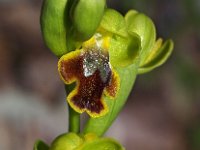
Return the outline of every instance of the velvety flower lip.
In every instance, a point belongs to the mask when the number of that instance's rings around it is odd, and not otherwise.
[[[82,113],[85,111],[92,117],[99,117],[105,115],[108,111],[107,106],[103,99],[104,94],[112,98],[116,96],[119,89],[119,79],[118,75],[114,70],[111,65],[109,61],[109,52],[103,47],[107,44],[101,42],[95,45],[96,39],[92,39],[84,44],[84,48],[73,51],[61,57],[58,63],[58,69],[61,77],[65,84],[70,84],[76,81],[76,86],[74,90],[67,96],[67,100],[71,107],[77,112]]]

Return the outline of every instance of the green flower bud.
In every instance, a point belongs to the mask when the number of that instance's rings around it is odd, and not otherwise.
[[[139,13],[133,10],[132,10],[128,12],[125,17],[128,32],[132,32],[136,33],[140,36],[141,40],[141,45],[142,49],[141,50],[140,63],[143,63],[150,52],[155,42],[156,38],[156,33],[154,24],[150,18],[145,15],[141,13]]]
[[[64,134],[59,136],[55,139],[51,145],[51,146],[49,150],[73,150],[83,143],[82,137],[81,139],[77,134],[73,133],[66,133],[68,134]]]
[[[68,52],[67,43],[67,37],[66,37],[68,32],[69,26],[68,22],[66,20],[66,11],[68,0],[44,0],[41,12],[41,28],[44,40],[46,44],[51,51],[57,56],[61,56],[66,53]]]
[[[106,3],[106,0],[76,0],[73,4],[72,8],[71,9],[71,17],[73,25],[73,35],[75,39],[79,41],[83,41],[87,40],[91,37],[93,36],[97,29],[98,28],[103,16]]]

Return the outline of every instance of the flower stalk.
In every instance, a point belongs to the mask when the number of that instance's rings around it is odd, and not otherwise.
[[[68,108],[69,112],[68,110],[69,114],[69,121],[68,119],[69,123],[69,127],[68,131],[71,132],[76,133],[80,133],[80,114],[75,111],[69,106]]]

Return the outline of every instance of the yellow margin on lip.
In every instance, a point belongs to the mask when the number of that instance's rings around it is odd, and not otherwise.
[[[108,113],[109,110],[107,105],[103,99],[101,98],[100,102],[101,102],[104,108],[104,109],[100,111],[100,113],[91,112],[91,111],[86,109],[86,112],[93,118],[95,118],[103,116]],[[103,98],[103,93],[102,96]]]
[[[74,89],[70,92],[66,99],[69,104],[75,111],[79,113],[82,113],[86,110],[84,109],[86,108],[82,109],[77,106],[72,102],[72,98],[78,93],[78,90],[80,85],[80,81],[76,80],[76,85]]]
[[[100,113],[91,112],[91,111],[85,108],[83,109],[80,108],[72,102],[72,98],[78,93],[79,85],[80,87],[80,83],[77,79],[76,84],[76,86],[70,93],[67,97],[67,99],[66,99],[69,104],[75,111],[79,113],[83,113],[85,110],[91,117],[95,118],[97,117],[104,116],[108,111],[108,107],[107,105],[101,97],[101,100],[100,100],[104,108]]]
[[[108,112],[108,108],[107,104],[102,100],[102,97],[101,100],[100,100],[104,108],[100,113],[91,112],[91,111],[85,108],[83,109],[81,109],[72,102],[72,97],[76,95],[78,92],[79,87],[80,85],[80,81],[75,77],[72,78],[67,81],[68,80],[65,80],[61,74],[61,65],[62,61],[68,61],[72,58],[80,56],[81,52],[81,50],[77,50],[73,51],[64,55],[59,59],[58,64],[58,71],[60,76],[62,80],[65,84],[70,84],[74,82],[76,82],[76,86],[75,87],[69,94],[66,99],[69,104],[75,111],[79,113],[83,113],[85,111],[92,117],[94,118],[99,117],[104,115]]]
[[[81,52],[81,50],[76,50],[71,52],[70,52],[64,55],[59,59],[58,64],[58,71],[60,76],[62,80],[65,84],[70,84],[76,81],[77,79],[78,78],[74,77],[68,80],[68,81],[64,79],[61,73],[61,65],[62,61],[68,61],[73,58],[80,56]]]

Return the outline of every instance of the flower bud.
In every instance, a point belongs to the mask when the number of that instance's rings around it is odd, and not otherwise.
[[[59,136],[55,139],[51,145],[50,149],[48,150],[73,150],[79,146],[79,145],[83,143],[82,137],[81,139],[77,134],[73,133],[66,133],[68,134],[63,134]]]
[[[72,8],[71,9],[71,17],[73,25],[73,36],[76,40],[80,41],[84,41],[89,39],[89,38],[93,36],[99,26],[100,23],[103,16],[106,3],[106,0],[76,0],[73,4]]]
[[[41,16],[40,20],[41,24],[41,28],[44,40],[49,49],[57,56],[59,57],[68,52],[69,50],[68,46],[69,48],[70,41],[67,41],[67,38],[69,30],[69,22],[66,17],[67,8],[68,0],[44,0],[41,12]]]

